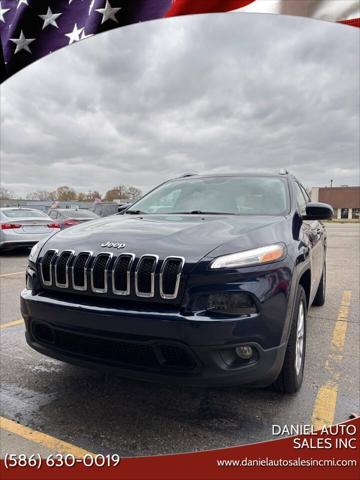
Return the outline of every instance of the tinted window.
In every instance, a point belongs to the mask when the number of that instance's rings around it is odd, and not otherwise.
[[[12,209],[10,210],[3,210],[2,212],[6,217],[11,218],[43,218],[48,216],[42,212],[38,210],[22,209]]]
[[[282,215],[288,212],[288,191],[287,180],[279,177],[221,177],[196,177],[174,180],[162,185],[134,204],[129,211],[136,210],[146,213],[164,213],[169,214],[199,212],[238,214],[247,215]]]

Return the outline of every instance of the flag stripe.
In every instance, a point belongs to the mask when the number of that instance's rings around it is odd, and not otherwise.
[[[217,0],[198,0],[194,2],[190,2],[189,0],[175,0],[166,15],[167,17],[191,14],[211,13],[233,11],[233,10],[242,8],[254,2],[256,0],[225,0],[221,1]]]
[[[360,28],[360,18],[353,18],[355,19],[344,20],[340,20],[339,23],[340,23],[356,27]]]

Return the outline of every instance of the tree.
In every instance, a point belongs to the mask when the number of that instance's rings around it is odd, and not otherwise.
[[[128,198],[128,194],[127,187],[124,185],[120,185],[118,186],[113,188],[106,192],[104,199],[104,200],[109,201],[113,201],[117,199],[126,199]]]
[[[101,194],[97,191],[95,190],[93,191],[89,190],[85,195],[85,200],[88,201],[94,201],[102,198]]]
[[[132,186],[128,187],[128,192],[127,190],[128,195],[128,199],[131,200],[136,200],[136,199],[141,197],[142,195],[142,191],[136,187]]]
[[[56,200],[61,201],[72,201],[77,199],[77,194],[75,190],[70,187],[66,186],[61,186],[56,189],[55,194]]]
[[[80,201],[85,201],[86,197],[86,193],[82,192],[79,192],[77,195],[77,200]]]
[[[55,200],[55,196],[56,196],[55,192],[52,192],[44,190],[38,190],[27,195],[26,198],[28,200],[35,200],[46,201],[51,200],[51,201]]]
[[[0,199],[3,200],[12,199],[14,195],[13,194],[12,192],[3,187],[1,187],[0,190]]]
[[[128,186],[121,184],[121,185],[114,187],[106,192],[104,199],[104,200],[108,201],[112,201],[120,199],[125,200],[134,200],[142,195],[142,194],[141,190],[136,187],[132,186]]]
[[[101,201],[101,195],[98,191],[94,190],[94,191],[89,190],[87,193],[83,192],[79,192],[77,195],[77,200],[80,201],[90,201],[94,202],[95,200],[100,199]]]

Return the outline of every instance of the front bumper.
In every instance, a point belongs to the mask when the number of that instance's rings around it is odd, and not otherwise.
[[[5,234],[3,230],[0,240],[0,249],[4,250],[8,250],[25,247],[32,247],[41,240],[49,236],[52,233],[42,233],[34,234],[16,233],[5,231]]]
[[[19,248],[25,248],[34,246],[41,239],[37,240],[30,240],[26,240],[8,241],[4,241],[0,242],[0,249],[3,250],[11,250]]]
[[[57,359],[82,366],[95,366],[115,370],[123,376],[145,380],[206,386],[253,385],[265,386],[273,382],[277,377],[282,367],[286,346],[286,341],[267,349],[258,332],[265,320],[258,314],[251,318],[212,319],[184,316],[177,312],[129,311],[70,302],[54,297],[32,294],[31,290],[24,290],[21,294],[21,309],[26,325],[26,338],[29,345],[37,351]],[[236,357],[235,348],[244,344],[251,345],[255,353],[251,360],[243,361]],[[253,335],[249,333],[249,322],[253,322]]]

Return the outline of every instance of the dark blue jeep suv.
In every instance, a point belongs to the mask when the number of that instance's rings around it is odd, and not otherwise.
[[[26,274],[26,287],[21,294],[21,310],[26,323],[26,338],[29,345],[38,351],[54,358],[84,366],[95,365],[114,369],[122,375],[139,379],[207,386],[244,385],[272,386],[284,393],[295,393],[302,384],[306,342],[306,314],[311,305],[323,305],[325,296],[326,259],[326,230],[318,220],[332,218],[331,206],[311,202],[304,188],[292,175],[284,173],[276,175],[189,175],[166,182],[153,190],[122,213],[90,222],[62,231],[39,243],[32,249]]]

